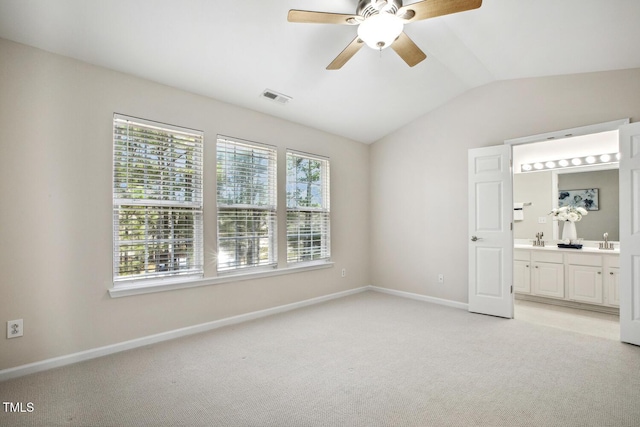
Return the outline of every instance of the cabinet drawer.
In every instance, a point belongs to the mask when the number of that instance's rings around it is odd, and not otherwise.
[[[526,250],[522,250],[516,249],[514,251],[514,260],[523,261],[529,261],[530,259],[530,251]]]
[[[575,265],[603,267],[602,256],[598,255],[576,254],[567,254],[568,260],[568,264]]]
[[[563,263],[563,254],[558,252],[533,251],[532,254],[532,261],[546,262],[551,263]]]
[[[608,268],[609,267],[619,268],[620,267],[619,256],[607,256],[606,259]]]

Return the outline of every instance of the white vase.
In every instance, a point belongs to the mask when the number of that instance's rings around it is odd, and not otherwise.
[[[572,243],[577,240],[577,233],[575,223],[570,221],[565,221],[563,226],[562,235],[562,240],[564,241],[569,240],[571,244]]]

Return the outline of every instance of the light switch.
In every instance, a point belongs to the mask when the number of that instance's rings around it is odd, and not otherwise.
[[[546,216],[542,216],[538,218],[538,223],[541,224],[546,224],[547,220],[547,217]]]

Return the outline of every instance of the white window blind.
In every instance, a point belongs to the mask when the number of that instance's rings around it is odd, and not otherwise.
[[[113,123],[114,153],[113,219],[114,223],[114,285],[130,284],[135,280],[158,279],[180,276],[203,276],[203,246],[202,217],[203,203],[202,188],[203,132],[115,114]]]
[[[276,222],[277,200],[277,184],[276,147],[219,136],[217,143],[217,196],[218,254],[217,267],[218,271],[230,271],[248,267],[265,266],[277,266]]]
[[[329,259],[330,255],[330,167],[328,159],[317,156],[288,150],[287,155],[287,181],[286,185],[287,197],[287,261],[291,263],[324,259]]]

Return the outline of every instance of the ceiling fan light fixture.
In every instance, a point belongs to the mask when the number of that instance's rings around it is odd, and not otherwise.
[[[369,17],[360,24],[358,28],[358,37],[364,41],[368,46],[376,50],[380,50],[390,46],[398,37],[402,33],[404,26],[403,21],[393,14],[382,12]]]
[[[413,67],[426,59],[426,55],[411,39],[403,30],[405,24],[479,8],[482,4],[482,0],[419,0],[403,7],[403,0],[358,0],[355,14],[336,13],[291,9],[286,17],[289,22],[319,24],[358,25],[358,34],[342,52],[327,66],[327,70],[337,70],[341,68],[366,44],[373,49],[380,51],[390,46],[409,67]]]

